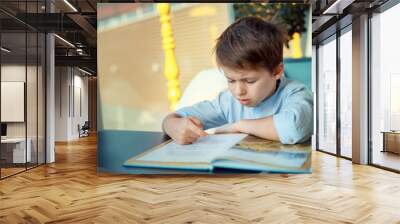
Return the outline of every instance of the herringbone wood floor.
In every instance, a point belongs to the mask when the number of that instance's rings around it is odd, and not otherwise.
[[[0,181],[0,223],[173,223],[383,223],[400,223],[400,175],[372,167],[355,165],[348,161],[318,152],[313,152],[313,173],[309,175],[234,175],[202,176],[196,175],[174,176],[110,175],[96,174],[96,137],[89,137],[79,141],[56,145],[56,163],[40,167],[7,179]]]

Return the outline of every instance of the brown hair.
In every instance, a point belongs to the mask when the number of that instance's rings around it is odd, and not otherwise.
[[[283,45],[285,38],[284,34],[280,28],[273,24],[256,17],[244,17],[231,24],[221,35],[218,39],[215,47],[217,62],[220,65],[235,69],[253,69],[264,68],[271,72],[283,61]]]

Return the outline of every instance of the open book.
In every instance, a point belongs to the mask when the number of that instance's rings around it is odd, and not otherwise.
[[[195,143],[188,145],[180,145],[175,142],[170,140],[160,145],[148,150],[141,154],[131,158],[124,163],[124,166],[135,167],[177,169],[208,171],[210,172],[217,168],[232,169],[247,171],[275,172],[286,173],[309,173],[311,161],[311,148],[309,144],[289,145],[284,145],[280,143],[259,138],[245,134],[216,134],[200,138]]]

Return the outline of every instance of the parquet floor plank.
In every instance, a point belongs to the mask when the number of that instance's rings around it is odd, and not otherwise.
[[[114,175],[97,173],[96,160],[96,136],[80,139],[80,141],[56,144],[56,163],[42,166],[0,181],[0,223],[166,223],[375,223],[400,223],[400,175],[369,166],[356,165],[347,160],[338,158],[319,152],[313,152],[313,174],[291,175],[258,175],[254,174],[242,175],[156,175],[152,176],[140,175]]]

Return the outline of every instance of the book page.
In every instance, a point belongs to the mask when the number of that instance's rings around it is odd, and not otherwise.
[[[208,135],[208,136],[199,138],[195,143],[186,145],[181,145],[173,141],[165,145],[136,158],[135,159],[136,161],[159,162],[187,163],[209,163],[220,154],[230,148],[237,143],[247,136],[247,134],[219,134],[215,135]]]
[[[298,144],[290,145],[292,144],[283,144],[277,141],[273,141],[265,139],[260,138],[252,135],[248,135],[248,136],[234,146],[234,148],[255,152],[262,152],[285,153],[309,153],[311,149],[311,142],[307,142]]]

